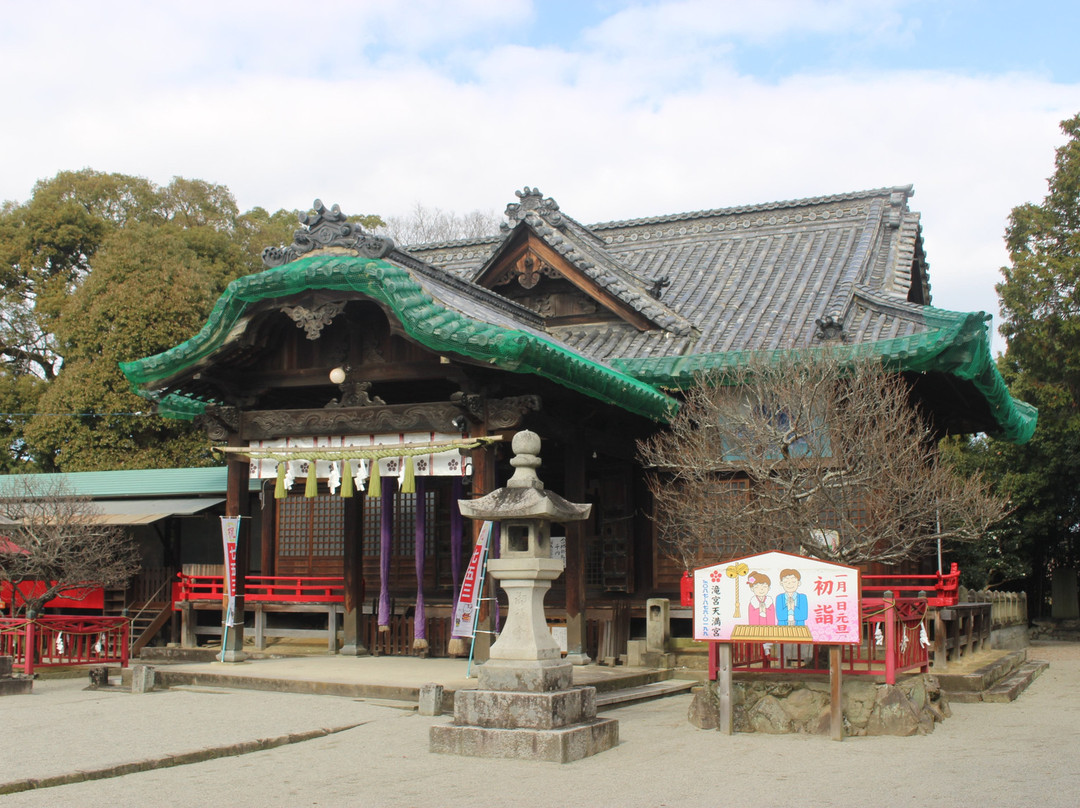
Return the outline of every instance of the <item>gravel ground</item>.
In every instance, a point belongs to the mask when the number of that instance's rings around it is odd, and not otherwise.
[[[928,736],[850,738],[841,743],[817,736],[723,735],[693,728],[686,719],[690,696],[673,697],[606,712],[620,721],[620,746],[594,757],[566,765],[434,755],[427,751],[429,728],[449,718],[424,716],[375,702],[345,698],[188,687],[143,695],[82,690],[83,681],[38,681],[33,695],[5,698],[0,705],[5,741],[0,747],[0,783],[141,761],[164,764],[173,756],[213,748],[225,755],[257,740],[282,740],[290,734],[342,730],[262,751],[0,796],[0,806],[217,806],[513,806],[658,806],[777,805],[795,802],[802,806],[1027,806],[1075,808],[1080,802],[1080,643],[1041,642],[1030,649],[1029,658],[1050,660],[1052,666],[1015,702],[1008,704],[955,704],[952,716]]]

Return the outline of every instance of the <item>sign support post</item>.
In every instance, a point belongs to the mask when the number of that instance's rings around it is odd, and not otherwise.
[[[843,741],[842,681],[841,660],[841,645],[829,645],[831,716],[831,726],[832,740]]]
[[[733,711],[732,647],[730,643],[718,643],[717,684],[717,694],[719,702],[719,724],[718,728],[724,735],[732,735],[734,730]]]

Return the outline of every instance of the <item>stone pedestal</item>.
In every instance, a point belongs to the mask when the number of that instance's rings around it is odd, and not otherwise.
[[[568,689],[540,693],[513,691],[458,691],[455,695],[455,720],[453,725],[431,727],[430,748],[432,752],[484,757],[535,759],[563,763],[575,761],[612,748],[618,744],[618,721],[596,718],[595,687],[573,687]]]
[[[491,658],[479,668],[477,689],[456,692],[453,725],[431,727],[430,748],[431,752],[472,756],[532,759],[568,763],[610,749],[618,744],[618,722],[614,719],[597,719],[594,687],[572,687],[572,665],[564,659],[544,620],[543,600],[552,580],[562,572],[563,562],[552,558],[508,558],[490,561],[487,568],[508,594],[509,606],[505,627],[491,650]]]

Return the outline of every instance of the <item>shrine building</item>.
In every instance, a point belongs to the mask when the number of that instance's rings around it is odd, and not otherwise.
[[[919,213],[909,208],[911,186],[585,225],[531,187],[518,192],[498,236],[404,247],[362,229],[317,201],[289,246],[264,251],[265,270],[230,283],[199,333],[165,352],[121,365],[132,386],[165,417],[197,421],[228,458],[227,512],[242,516],[237,574],[341,579],[344,591],[341,653],[410,653],[418,645],[386,643],[394,636],[416,637],[431,655],[447,653],[451,609],[477,526],[461,518],[456,502],[499,489],[511,475],[509,437],[527,427],[543,439],[541,478],[546,488],[593,508],[587,520],[562,526],[567,569],[545,601],[551,622],[566,625],[567,652],[582,657],[624,652],[633,621],[642,619],[647,597],[677,597],[682,569],[658,548],[644,472],[636,458],[636,442],[664,428],[684,390],[703,372],[743,361],[748,352],[801,351],[823,346],[879,357],[906,380],[939,434],[986,432],[1021,443],[1035,430],[1035,409],[1011,397],[991,355],[987,315],[933,309]]]

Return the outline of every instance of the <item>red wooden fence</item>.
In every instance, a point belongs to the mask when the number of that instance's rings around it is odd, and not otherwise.
[[[861,601],[862,641],[859,645],[841,645],[841,666],[843,674],[884,676],[887,684],[895,684],[898,674],[915,670],[929,672],[929,649],[923,642],[925,638],[923,622],[927,607],[927,600],[917,598],[863,597]],[[829,674],[827,646],[778,642],[773,644],[756,643],[733,643],[732,666],[734,670],[812,674]],[[709,679],[716,679],[720,643],[709,642]],[[768,655],[765,646],[770,646]]]
[[[245,579],[244,599],[248,603],[289,603],[344,603],[344,581],[342,577],[280,576],[249,575]],[[180,572],[173,601],[221,600],[226,596],[222,575],[191,575]]]
[[[118,663],[123,667],[128,666],[130,622],[126,617],[94,617],[47,615],[32,619],[22,618],[0,618],[0,655],[13,656],[15,666],[21,667],[26,675],[33,675],[35,667],[61,666]]]

